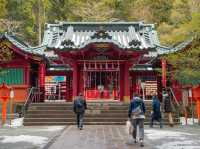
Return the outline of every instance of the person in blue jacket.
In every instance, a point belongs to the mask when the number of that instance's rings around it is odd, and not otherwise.
[[[136,93],[131,101],[128,112],[128,116],[132,123],[133,127],[133,131],[132,135],[135,143],[137,142],[136,139],[137,126],[139,126],[139,136],[140,146],[142,147],[144,146],[143,142],[144,138],[144,124],[145,114],[146,110],[145,105],[142,99],[141,99]]]
[[[162,117],[161,112],[160,108],[161,110],[160,102],[156,94],[154,94],[152,98],[152,107],[151,118],[150,127],[152,128],[153,127],[153,123],[155,120],[159,122],[160,122],[160,128],[162,128],[163,127],[162,122]]]

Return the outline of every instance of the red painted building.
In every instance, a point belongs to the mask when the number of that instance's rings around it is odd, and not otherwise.
[[[137,92],[141,95],[145,95],[145,99],[149,99],[153,91],[160,94],[162,89],[162,78],[155,69],[160,67],[162,67],[159,57],[161,55],[176,51],[185,47],[185,43],[180,45],[176,48],[169,48],[160,45],[155,28],[153,24],[145,24],[141,22],[113,22],[109,23],[73,22],[62,22],[58,24],[47,24],[45,31],[42,45],[35,47],[31,47],[18,39],[15,36],[6,34],[1,37],[0,44],[0,49],[7,48],[13,52],[13,60],[7,63],[0,63],[0,66],[6,69],[8,75],[0,77],[0,82],[4,81],[10,84],[18,87],[22,86],[25,90],[33,86],[39,87],[44,94],[44,99],[49,100],[60,99],[68,101],[72,101],[74,97],[78,95],[79,91],[83,93],[87,100],[114,100],[125,101],[130,100],[133,92]],[[25,98],[21,98],[20,101],[25,101]],[[145,90],[141,90],[143,86]]]

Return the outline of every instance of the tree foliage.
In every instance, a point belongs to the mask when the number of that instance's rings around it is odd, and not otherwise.
[[[6,31],[14,32],[22,38],[28,42],[34,45],[38,45],[41,35],[42,31],[44,30],[45,22],[53,23],[57,21],[116,21],[120,20],[127,21],[143,21],[147,23],[156,23],[159,31],[162,43],[171,45],[184,40],[182,33],[185,29],[186,24],[191,21],[191,14],[194,12],[199,12],[200,8],[199,9],[200,4],[198,0],[99,0],[33,0],[0,0],[0,7],[2,11],[0,13],[0,19],[6,19],[6,21],[0,21],[1,32]],[[5,27],[5,22],[11,26],[12,23],[12,28],[8,27]],[[167,32],[165,31],[170,30]]]
[[[185,33],[181,36],[184,36],[184,38],[193,38],[193,40],[190,47],[185,50],[186,51],[175,53],[177,54],[172,54],[167,56],[168,61],[173,65],[174,69],[174,74],[175,78],[181,82],[183,84],[191,84],[195,85],[200,83],[200,14],[198,13],[193,13],[192,15],[192,19],[189,23],[185,24],[184,31],[185,29]]]
[[[6,0],[0,0],[0,11],[1,9],[0,14],[0,18],[4,18],[7,12],[6,6],[7,2]]]
[[[167,56],[168,62],[172,64],[173,68],[173,72],[175,79],[182,83],[182,84],[189,85],[187,84],[194,85],[200,84],[200,38],[198,37],[196,37],[193,41],[191,47],[190,47],[187,49],[185,51],[170,55]]]
[[[72,12],[78,18],[82,21],[93,21],[97,22],[111,20],[113,16],[115,11],[112,5],[111,1],[105,0],[100,1],[98,0],[92,0],[94,1],[89,1],[78,3],[80,4],[75,7],[77,9],[73,9]]]

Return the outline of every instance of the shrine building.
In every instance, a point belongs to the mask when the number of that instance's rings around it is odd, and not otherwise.
[[[25,102],[29,93],[28,89],[35,87],[39,89],[43,96],[39,98],[39,102],[54,100],[71,101],[81,92],[85,97],[89,101],[99,100],[104,101],[129,101],[133,93],[137,93],[142,96],[147,100],[151,99],[152,92],[156,92],[160,96],[163,84],[169,83],[166,78],[162,78],[161,74],[156,70],[167,65],[162,65],[160,57],[162,55],[177,51],[186,47],[188,43],[183,43],[175,47],[165,47],[160,44],[154,24],[145,24],[141,22],[61,22],[57,24],[46,24],[42,44],[38,46],[34,47],[19,39],[13,34],[6,33],[0,36],[0,50],[8,50],[12,52],[12,60],[8,62],[1,62],[0,65],[4,71],[0,77],[0,83],[5,82],[10,85],[15,89],[15,102]],[[170,83],[179,99],[180,89],[176,81],[171,79]]]

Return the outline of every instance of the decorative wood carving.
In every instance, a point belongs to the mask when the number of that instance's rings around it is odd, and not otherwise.
[[[11,57],[13,52],[10,48],[10,46],[8,42],[4,41],[0,41],[0,62],[5,62],[11,60]]]

